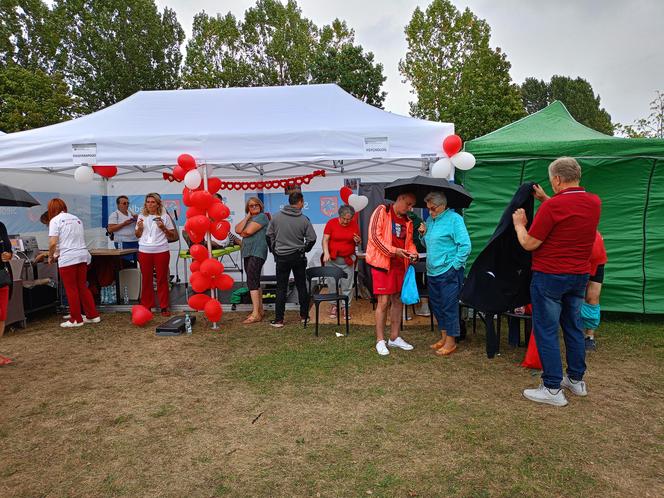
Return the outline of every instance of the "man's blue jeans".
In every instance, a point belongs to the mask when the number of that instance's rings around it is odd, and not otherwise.
[[[568,377],[573,380],[582,380],[586,369],[585,360],[585,344],[581,313],[581,307],[584,301],[586,286],[589,278],[588,274],[577,275],[573,274],[547,274],[535,271],[533,274],[530,288],[533,311],[533,325],[537,347],[543,368],[542,379],[544,386],[553,389],[559,389],[562,378],[562,364],[558,332],[559,324],[562,328],[566,350],[567,370]]]

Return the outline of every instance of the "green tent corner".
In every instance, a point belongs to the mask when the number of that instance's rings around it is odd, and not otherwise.
[[[611,311],[646,313],[664,313],[664,139],[631,139],[607,136],[576,122],[561,102],[557,101],[538,112],[465,144],[465,149],[476,157],[476,166],[471,171],[459,172],[458,178],[473,195],[475,200],[464,214],[473,245],[472,261],[486,244],[502,213],[520,184],[527,181],[539,182],[551,194],[547,171],[550,161],[562,156],[576,157],[582,167],[582,184],[586,189],[599,195],[602,200],[602,215],[599,229],[604,238],[609,258],[602,293],[602,308]]]

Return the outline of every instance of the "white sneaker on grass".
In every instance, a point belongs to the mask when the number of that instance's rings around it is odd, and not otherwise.
[[[84,314],[83,316],[83,322],[86,323],[99,323],[101,320],[100,316],[94,317],[96,318],[88,319]]]
[[[395,340],[391,340],[391,338],[388,342],[388,346],[390,347],[394,347],[399,348],[407,351],[412,350],[415,348],[410,344],[408,343],[399,336]]]
[[[586,385],[584,381],[576,381],[571,379],[565,374],[561,383],[561,388],[565,388],[574,394],[578,396],[587,396],[588,393]]]
[[[562,389],[552,389],[548,388],[541,383],[538,388],[532,389],[525,389],[523,392],[524,397],[535,402],[548,404],[556,406],[566,406],[568,402],[564,394]]]
[[[384,356],[391,354],[390,353],[388,349],[384,340],[383,340],[376,342],[376,351],[377,351],[379,355]]]
[[[79,322],[65,321],[60,324],[60,327],[64,328],[68,328],[79,327],[84,325],[84,322]]]

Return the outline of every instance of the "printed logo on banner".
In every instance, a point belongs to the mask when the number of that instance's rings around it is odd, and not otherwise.
[[[337,213],[338,209],[338,198],[335,196],[320,196],[320,209],[321,213],[328,217],[331,217]]]

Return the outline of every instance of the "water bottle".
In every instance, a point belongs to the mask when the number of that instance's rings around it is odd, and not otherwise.
[[[108,294],[108,288],[106,287],[102,287],[101,290],[101,304],[107,304],[109,303]]]
[[[129,299],[128,289],[127,285],[125,285],[123,291],[123,301],[125,305],[128,305],[130,300]]]
[[[192,333],[192,326],[190,317],[188,311],[185,315],[185,331],[187,335],[191,335]]]
[[[114,284],[109,286],[109,304],[117,304],[118,302],[118,298],[116,288]]]

